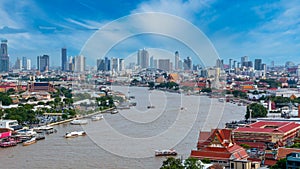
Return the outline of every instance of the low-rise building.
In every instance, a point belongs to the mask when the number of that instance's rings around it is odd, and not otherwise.
[[[299,169],[300,163],[300,154],[299,152],[297,153],[292,153],[287,155],[286,158],[287,162],[285,163],[287,164],[286,167],[288,169]]]
[[[291,144],[294,137],[297,136],[300,128],[300,124],[293,122],[288,122],[266,121],[259,121],[254,123],[253,123],[244,127],[240,127],[234,130],[233,131],[234,140],[240,142],[238,143],[249,142],[255,142],[270,143],[274,143],[278,145],[279,146],[284,146],[288,144]]]

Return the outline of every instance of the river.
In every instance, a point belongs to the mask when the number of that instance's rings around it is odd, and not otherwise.
[[[185,95],[154,90],[150,92],[147,88],[137,87],[127,87],[113,86],[112,89],[117,90],[136,98],[131,100],[137,103],[136,107],[129,109],[119,110],[119,114],[104,114],[104,119],[99,121],[89,121],[87,125],[77,126],[66,124],[55,126],[58,132],[51,135],[47,135],[45,140],[39,141],[35,144],[28,146],[19,145],[15,147],[0,149],[0,168],[67,168],[78,169],[101,168],[105,169],[130,168],[140,168],[155,169],[160,167],[165,157],[154,157],[154,150],[174,148],[178,153],[178,157],[187,158],[191,150],[196,148],[199,131],[208,131],[212,128],[223,128],[226,122],[243,119],[245,112],[245,107],[236,105],[231,103],[223,103],[205,96],[201,96]],[[70,139],[63,138],[64,133],[76,130],[85,130],[88,136],[83,136]],[[151,105],[154,108],[147,108]]]

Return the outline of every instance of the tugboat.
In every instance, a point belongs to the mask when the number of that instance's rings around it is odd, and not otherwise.
[[[169,150],[156,150],[155,152],[155,156],[176,156],[177,154],[177,152],[175,150],[171,149]]]

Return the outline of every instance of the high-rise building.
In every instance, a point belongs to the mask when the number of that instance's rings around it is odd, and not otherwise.
[[[49,57],[48,55],[44,55],[42,56],[37,56],[37,69],[41,72],[49,71]]]
[[[111,70],[115,71],[113,72],[118,72],[120,69],[120,63],[119,58],[113,58],[115,57],[111,58],[110,62],[111,64],[110,68],[111,66]]]
[[[154,56],[151,56],[150,59],[150,68],[154,68]]]
[[[123,59],[119,59],[119,71],[121,71],[125,70],[125,60]]]
[[[262,70],[262,60],[260,59],[255,59],[254,64],[254,70]]]
[[[23,69],[30,70],[31,70],[31,61],[32,60],[28,59],[26,61],[26,68]]]
[[[7,40],[2,40],[1,43],[1,48],[0,63],[0,72],[8,72],[9,70],[9,58],[8,53]]]
[[[62,71],[67,71],[68,70],[68,66],[67,53],[67,49],[66,48],[62,48],[61,51],[61,60],[62,58],[61,63],[62,63],[61,68]]]
[[[153,68],[158,68],[158,61],[159,60],[155,59],[153,61]]]
[[[145,49],[140,49],[137,54],[137,65],[141,67],[142,68],[148,68],[149,66],[149,54],[147,50]]]
[[[26,57],[22,57],[22,68],[23,70],[27,70],[27,58]]]
[[[242,66],[246,66],[244,65],[248,63],[245,62],[248,62],[248,58],[250,58],[248,56],[245,56],[241,57],[241,63],[240,61],[241,65]]]
[[[20,70],[22,70],[22,63],[21,59],[17,58],[17,59],[14,66],[13,65],[13,69]]]
[[[158,69],[165,70],[166,71],[170,71],[170,68],[171,64],[170,59],[159,59],[158,62]]]
[[[298,77],[299,79],[300,77],[300,63],[297,67],[296,74]]]
[[[177,50],[175,53],[175,65],[174,63],[175,68],[174,66],[175,71],[178,70],[179,70],[179,62],[180,56],[179,58],[179,53]]]
[[[229,69],[232,69],[232,59],[229,59]]]
[[[183,66],[184,70],[191,70],[192,68],[192,61],[190,57],[186,57],[188,58],[184,59],[184,63]]]
[[[179,60],[178,63],[178,70],[182,70],[183,64],[182,60]]]
[[[84,56],[80,55],[81,56],[76,56],[74,59],[75,64],[73,65],[75,66],[74,69],[75,72],[84,72],[86,69],[86,58]]]

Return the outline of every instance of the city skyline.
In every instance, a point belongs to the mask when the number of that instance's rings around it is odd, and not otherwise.
[[[8,39],[8,52],[10,59],[10,63],[14,63],[17,58],[27,57],[32,60],[37,56],[45,54],[51,56],[50,65],[61,66],[60,58],[61,54],[61,48],[68,48],[68,56],[75,56],[80,55],[80,51],[89,37],[107,23],[124,16],[141,12],[162,12],[182,17],[196,26],[209,38],[219,54],[220,58],[226,61],[230,58],[237,60],[243,56],[249,56],[252,58],[264,59],[264,63],[269,64],[274,60],[276,65],[289,61],[300,63],[299,51],[300,41],[298,37],[299,24],[297,18],[299,18],[298,10],[300,7],[300,2],[292,1],[269,1],[265,3],[256,1],[226,2],[217,0],[213,1],[179,1],[163,0],[137,1],[125,2],[120,0],[112,2],[76,1],[37,1],[33,0],[23,1],[22,3],[5,0],[0,2],[0,6],[1,10],[0,15],[3,20],[0,25],[0,39]],[[137,37],[127,44],[127,48],[123,49],[120,55],[120,51],[112,52],[112,56],[124,58],[137,49],[135,44],[143,44],[137,48],[150,48],[154,46],[155,40],[150,38],[145,43],[142,37]],[[166,42],[159,47],[173,52],[178,50],[183,55],[187,55],[184,50],[170,48],[174,44]],[[87,64],[94,66],[95,61],[93,61],[87,56]],[[115,12],[110,12],[113,7]],[[72,6],[66,5],[72,2]],[[57,12],[53,12],[54,7]]]

